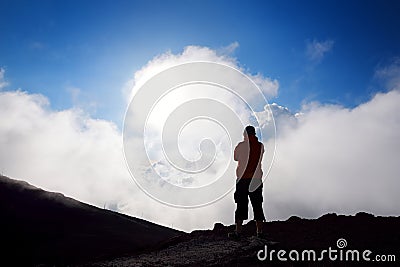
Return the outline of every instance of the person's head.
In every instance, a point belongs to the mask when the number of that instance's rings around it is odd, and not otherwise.
[[[247,136],[255,136],[256,134],[255,128],[253,126],[250,125],[246,126],[246,127],[243,134],[244,134],[245,138]]]

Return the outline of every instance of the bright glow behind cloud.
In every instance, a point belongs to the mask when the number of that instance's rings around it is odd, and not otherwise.
[[[253,111],[267,104],[263,94],[247,76],[233,68],[220,63],[202,62],[195,61],[174,66],[156,75],[146,82],[135,94],[129,106],[124,122],[124,151],[127,163],[134,179],[148,195],[161,202],[180,207],[197,207],[211,204],[227,194],[232,190],[234,183],[232,177],[235,167],[232,158],[233,150],[237,143],[243,139],[242,135],[244,127],[248,125],[252,114],[256,116]],[[182,151],[197,151],[201,149],[201,156],[195,161],[189,161],[182,155]],[[144,156],[150,153],[154,155],[154,151],[162,152],[162,159],[155,158],[150,161]],[[182,132],[187,132],[188,126],[192,135],[186,135],[190,142],[182,141]],[[152,146],[147,149],[143,145],[143,138]],[[245,117],[238,106],[247,111]],[[152,113],[156,113],[155,120],[151,120]],[[177,170],[183,175],[177,175],[173,169]],[[273,148],[267,155],[274,155]],[[268,168],[271,164],[271,157],[266,166]],[[198,144],[193,144],[193,139],[197,140]],[[156,170],[162,168],[162,173]],[[170,170],[164,168],[170,166]],[[216,175],[222,171],[222,175]],[[141,171],[144,166],[145,172]]]

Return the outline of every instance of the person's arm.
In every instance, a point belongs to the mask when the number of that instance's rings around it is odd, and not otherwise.
[[[265,150],[264,149],[264,145],[265,144],[261,143],[261,158],[263,155]]]
[[[241,144],[239,144],[235,147],[234,154],[234,161],[238,161],[239,159],[239,145]]]
[[[265,144],[261,143],[261,149],[260,153],[259,164],[261,164],[263,156],[265,150],[264,149],[264,145]]]

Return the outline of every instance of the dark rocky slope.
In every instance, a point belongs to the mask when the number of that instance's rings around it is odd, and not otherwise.
[[[285,221],[265,222],[265,228],[269,238],[263,239],[254,237],[255,225],[253,221],[244,226],[244,236],[239,241],[227,239],[227,233],[234,230],[234,226],[224,226],[220,224],[216,224],[213,230],[195,231],[189,234],[184,234],[165,243],[163,247],[151,252],[137,255],[118,258],[105,261],[89,263],[85,266],[400,266],[400,217],[378,217],[361,212],[353,216],[348,216],[332,214],[328,214],[313,220],[299,218],[294,216]],[[257,251],[264,249],[267,244],[267,251],[275,250],[272,261],[268,258],[261,262],[257,257]],[[325,252],[323,261],[317,261],[322,250],[328,250],[330,246],[335,251],[338,259],[331,261]],[[301,254],[303,250],[314,250],[316,254],[316,261],[309,260],[306,253],[305,257],[306,261],[301,261]],[[285,250],[288,261],[284,262],[278,260],[276,254],[278,250]],[[349,253],[347,261],[345,257],[346,250],[359,250],[359,261]],[[296,250],[300,253],[299,260],[291,260],[288,256],[291,250]],[[367,249],[372,252],[369,262],[362,259],[362,252]],[[347,245],[341,249],[338,249],[337,243],[338,239],[346,239]],[[386,256],[386,262],[376,262],[375,255]],[[343,261],[339,260],[340,250],[344,252]],[[396,257],[389,259],[389,255]]]
[[[0,175],[0,212],[1,250],[0,265],[7,266],[35,265],[39,264],[58,265],[67,265],[119,256],[127,254],[132,255],[153,248],[160,242],[182,233],[178,231],[139,219],[95,207],[64,196],[58,193],[47,192],[37,188],[25,182],[11,179]]]

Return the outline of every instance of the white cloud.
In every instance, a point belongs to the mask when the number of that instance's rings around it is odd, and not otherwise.
[[[60,111],[51,110],[48,100],[45,96],[18,91],[0,92],[0,113],[2,114],[0,128],[0,173],[18,179],[22,179],[47,190],[61,192],[66,195],[100,207],[112,207],[118,211],[166,225],[186,230],[211,227],[216,220],[231,224],[233,211],[232,200],[228,197],[211,207],[193,210],[171,208],[157,202],[147,196],[135,185],[128,172],[123,158],[121,134],[112,122],[92,119],[88,115],[77,109],[71,109]]]
[[[397,189],[400,185],[398,177],[400,170],[399,158],[400,136],[400,94],[397,90],[382,94],[378,94],[371,100],[353,109],[349,109],[333,105],[312,104],[304,107],[300,116],[289,115],[287,111],[275,117],[278,121],[277,156],[270,176],[267,181],[266,202],[265,206],[270,219],[281,219],[296,215],[314,218],[328,212],[351,214],[361,211],[365,211],[385,215],[400,214],[400,209],[397,204],[400,200]]]
[[[131,147],[139,148],[144,141],[136,137],[145,131],[145,145],[148,149],[151,161],[143,173],[134,173],[135,177],[142,177],[143,183],[151,188],[152,192],[163,200],[176,205],[195,205],[204,204],[222,195],[233,185],[232,173],[234,174],[233,163],[230,159],[234,148],[226,149],[225,141],[232,141],[233,148],[242,138],[243,126],[249,123],[249,111],[242,99],[230,91],[213,85],[196,83],[177,88],[165,95],[157,92],[149,87],[140,91],[134,99],[135,111],[129,111],[124,128],[127,129],[124,134],[126,144],[125,149],[127,158],[132,170],[136,172],[141,168],[134,168],[139,162],[145,164],[148,160],[142,158],[146,155],[145,151],[139,153]],[[172,81],[177,77],[196,77],[195,74],[210,71],[206,77],[224,77],[223,82],[228,81],[228,88],[232,88],[244,97],[245,101],[253,107],[252,102],[258,102],[264,99],[256,89],[254,93],[248,90],[255,87],[250,83],[243,83],[245,79],[230,68],[213,67],[209,66],[203,69],[198,67],[185,69],[184,76],[180,73],[176,74],[169,72],[167,81]],[[185,169],[200,166],[205,166],[209,161],[197,161],[198,165],[191,165],[180,153],[192,159],[200,156],[198,152],[199,145],[203,139],[210,139],[214,141],[215,146],[219,148],[212,168],[208,168],[204,173],[194,175],[185,173],[186,178],[176,174],[162,152],[172,150],[172,157],[175,164]],[[176,185],[185,185],[196,188],[196,194],[188,195],[189,190],[181,190],[180,194],[174,194],[173,190],[180,191],[175,188],[170,188],[166,197],[164,188],[154,188],[154,184],[165,185],[159,177],[172,182]],[[189,122],[183,132],[191,132],[183,136],[189,136],[188,140],[181,138],[177,142],[175,130],[179,130],[188,121],[187,114],[192,114],[189,120],[202,115],[202,121],[208,121],[201,126],[193,127],[197,122]],[[220,171],[232,168],[232,172],[222,172],[221,179],[217,179],[222,186],[217,186],[203,194],[199,188],[207,185],[214,180]],[[165,125],[171,125],[165,123],[171,114],[175,114],[170,131],[165,131]],[[209,117],[214,118],[228,130],[228,134],[214,121],[208,120]],[[202,154],[207,158],[214,154],[212,149]],[[190,100],[207,100],[200,104]],[[151,170],[155,167],[151,163],[156,163],[155,168],[158,175]],[[211,106],[212,102],[218,102],[218,106]],[[184,107],[188,108],[184,112],[180,111]],[[173,113],[179,106],[179,112]],[[138,94],[143,98],[138,101]],[[174,150],[178,143],[179,150]],[[258,92],[258,98],[253,96]],[[142,96],[148,94],[146,98]],[[232,132],[231,128],[236,128]],[[209,199],[205,199],[206,194]],[[162,86],[166,86],[163,82]]]
[[[334,44],[334,40],[318,41],[314,39],[313,41],[307,43],[306,52],[307,57],[312,61],[316,63],[319,63],[324,57],[326,53],[332,50]]]
[[[231,55],[236,51],[239,46],[239,43],[236,41],[232,43],[227,46],[226,46],[221,49],[220,49],[219,53],[216,54],[218,54],[230,56]]]
[[[164,148],[170,144],[176,145],[175,134],[169,135],[166,141],[161,142],[166,119],[176,108],[193,99],[210,99],[222,102],[234,112],[245,124],[249,124],[249,111],[247,107],[243,108],[243,103],[239,103],[236,95],[215,86],[205,85],[193,85],[192,89],[184,88],[179,88],[163,96],[148,116],[145,143],[153,166],[158,175],[154,177],[149,175],[151,167],[144,169],[142,175],[146,181],[158,182],[160,176],[176,185],[197,186],[204,186],[213,181],[221,169],[230,168],[230,157],[233,149],[226,150],[225,139],[233,138],[233,147],[241,139],[243,128],[236,131],[238,138],[230,132],[230,136],[224,138],[218,125],[213,123],[207,127],[199,127],[194,130],[192,122],[189,126],[193,129],[190,140],[179,142],[179,151],[190,158],[199,156],[198,148],[201,140],[209,138],[215,141],[216,146],[220,148],[212,168],[207,169],[204,175],[179,175],[168,163],[163,154]],[[252,74],[240,67],[239,63],[230,55],[238,46],[237,42],[217,51],[204,47],[192,46],[186,47],[179,55],[168,52],[156,57],[135,73],[134,80],[129,82],[134,88],[127,99],[131,99],[145,82],[156,74],[173,66],[194,61],[208,61],[221,63],[241,70],[251,77],[260,88],[265,96],[269,97],[277,95],[279,83],[260,74]],[[242,88],[238,91],[243,92],[247,102],[254,108],[262,108],[265,103],[260,95],[253,94],[251,90],[246,90],[248,85],[234,75],[228,79],[229,72],[223,71],[219,73],[213,72],[216,77],[223,77],[230,82],[229,88]],[[133,153],[134,149],[126,149],[130,164],[135,164],[148,161],[141,157],[146,153]],[[131,123],[128,132],[143,133],[143,129],[138,129],[138,124]],[[184,158],[176,157],[175,165],[188,167]],[[134,137],[130,143],[134,146],[144,142]],[[128,121],[137,121],[133,115]],[[144,110],[137,110],[137,113],[143,114]],[[199,112],[205,105],[197,107]],[[191,105],[191,111],[198,110]],[[215,173],[214,177],[210,176],[211,171]],[[252,104],[260,101],[262,105]],[[199,199],[192,195],[192,200]],[[225,112],[227,116],[233,112]],[[180,156],[179,152],[173,154]],[[189,70],[187,75],[192,75]]]
[[[0,113],[2,114],[0,132],[0,145],[2,149],[0,156],[0,169],[4,174],[23,179],[49,190],[59,191],[87,202],[102,206],[107,201],[115,201],[118,194],[112,190],[116,190],[123,195],[130,184],[126,179],[127,173],[124,164],[120,140],[120,134],[112,122],[92,119],[78,109],[72,109],[60,111],[51,111],[48,101],[43,95],[34,95],[19,91],[0,92]]]
[[[70,94],[73,107],[80,109],[86,112],[91,114],[95,114],[97,109],[97,104],[94,100],[90,100],[90,96],[83,90],[80,88],[73,86],[68,86],[65,88],[66,92]]]
[[[80,88],[72,86],[70,86],[66,88],[66,90],[71,96],[73,104],[74,102],[74,107],[78,101],[79,103],[79,99],[82,93],[82,90]]]
[[[209,61],[224,64],[239,69],[253,80],[259,87],[267,98],[273,97],[277,95],[279,86],[279,82],[275,79],[268,78],[259,73],[253,74],[243,69],[239,64],[235,58],[230,56],[239,45],[236,41],[226,47],[224,47],[219,51],[211,49],[207,47],[195,46],[189,46],[185,47],[182,53],[174,54],[170,51],[162,54],[149,61],[146,65],[139,70],[135,72],[133,79],[127,82],[126,86],[124,87],[123,92],[127,97],[128,102],[140,87],[150,78],[156,74],[173,66],[194,61]]]
[[[7,85],[8,87],[8,82],[6,81],[4,77],[5,71],[5,69],[4,68],[0,68],[0,90],[6,87]]]
[[[389,90],[399,90],[400,88],[400,58],[394,58],[390,64],[386,66],[380,68],[376,70],[375,75],[375,77],[383,81],[385,85],[385,87]]]

